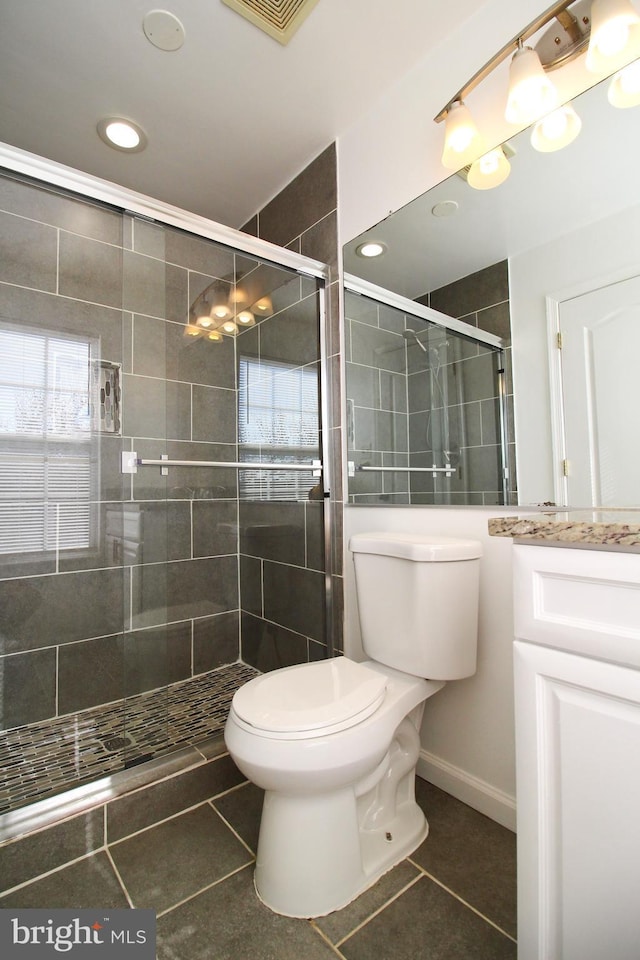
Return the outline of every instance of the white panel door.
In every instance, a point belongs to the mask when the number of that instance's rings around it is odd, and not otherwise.
[[[640,276],[611,284],[559,304],[565,440],[568,465],[568,502],[573,506],[640,506],[640,446],[635,428],[640,401]]]

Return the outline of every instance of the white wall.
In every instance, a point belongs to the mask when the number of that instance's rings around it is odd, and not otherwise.
[[[493,512],[478,509],[350,507],[345,509],[345,544],[352,532],[370,529],[410,530],[478,538],[483,544],[478,672],[473,678],[448,685],[426,705],[419,772],[445,789],[513,829],[515,825],[514,733],[513,727],[511,541],[487,536],[488,517],[510,512],[502,508]],[[339,226],[341,242],[347,242],[449,175],[440,162],[443,129],[432,118],[479,67],[549,5],[547,0],[483,0],[475,16],[453,29],[448,39],[386,92],[386,96],[338,141]],[[501,96],[495,96],[495,107],[489,106],[497,85],[505,81],[497,75],[466,99],[477,115],[483,115],[486,141],[498,144],[516,131],[504,127]],[[347,551],[345,563],[346,652],[361,655],[351,559]],[[452,24],[457,23],[454,3],[450,4]]]
[[[482,543],[483,555],[481,562],[478,655],[478,669],[473,677],[451,683],[427,702],[421,735],[422,750],[417,773],[511,829],[515,829],[515,765],[512,660],[513,630],[512,599],[512,541],[508,538],[489,537],[488,518],[528,512],[515,508],[478,509],[473,508],[375,507],[353,506],[345,508],[345,545],[353,533],[377,530],[447,535],[476,539]],[[346,595],[345,652],[356,659],[363,659],[354,580],[352,556],[347,549],[345,559],[345,591]]]

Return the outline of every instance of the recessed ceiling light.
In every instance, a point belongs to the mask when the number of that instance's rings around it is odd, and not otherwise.
[[[126,152],[139,152],[147,146],[147,139],[143,130],[136,124],[131,121],[120,118],[111,117],[101,120],[97,125],[98,134],[106,144],[116,149]]]
[[[374,258],[383,255],[387,250],[387,246],[383,242],[377,241],[367,241],[356,247],[356,255],[366,258]]]

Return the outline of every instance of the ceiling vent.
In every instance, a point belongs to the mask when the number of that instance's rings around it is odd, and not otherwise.
[[[283,45],[287,44],[319,0],[221,0],[227,5]]]

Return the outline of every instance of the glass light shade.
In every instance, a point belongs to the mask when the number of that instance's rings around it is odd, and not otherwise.
[[[266,295],[253,304],[252,310],[262,316],[269,316],[273,314],[273,304],[270,296]]]
[[[623,108],[640,105],[640,60],[637,60],[621,70],[613,77],[608,90],[608,100],[614,107]]]
[[[538,54],[531,47],[522,47],[517,50],[512,59],[510,67],[510,81],[505,116],[508,122],[519,125],[528,125],[555,108],[558,101],[557,91],[544,71]]]
[[[481,136],[466,105],[461,101],[456,101],[450,107],[445,119],[445,141],[442,159],[442,164],[446,167],[456,171],[472,162],[482,153],[484,146]]]
[[[245,327],[255,325],[255,318],[253,314],[248,310],[244,310],[237,314],[236,319],[237,323]]]
[[[206,338],[211,341],[217,342],[222,341],[223,337],[219,330],[214,330],[206,333]]]
[[[241,305],[245,303],[247,298],[244,290],[239,286],[235,286],[230,290],[229,297],[229,303],[233,304],[237,306]]]
[[[580,118],[573,108],[571,104],[566,104],[540,120],[534,126],[531,136],[531,145],[540,152],[552,152],[561,149],[571,143],[578,135],[581,129],[582,123]]]
[[[211,317],[213,321],[219,323],[229,319],[232,317],[232,312],[226,303],[216,303],[211,310]]]
[[[184,335],[190,337],[198,337],[204,332],[201,328],[195,325],[191,324],[187,324],[184,331]]]
[[[238,333],[238,329],[236,323],[232,320],[228,320],[223,323],[219,329],[222,333],[230,336],[234,336]]]
[[[467,183],[475,189],[481,190],[494,188],[504,182],[509,177],[511,166],[501,146],[481,157],[472,164],[467,176]]]
[[[591,9],[591,29],[589,45],[586,58],[586,68],[592,72],[599,73],[615,67],[615,62],[629,45],[633,35],[640,26],[640,18],[629,0],[594,0]]]

